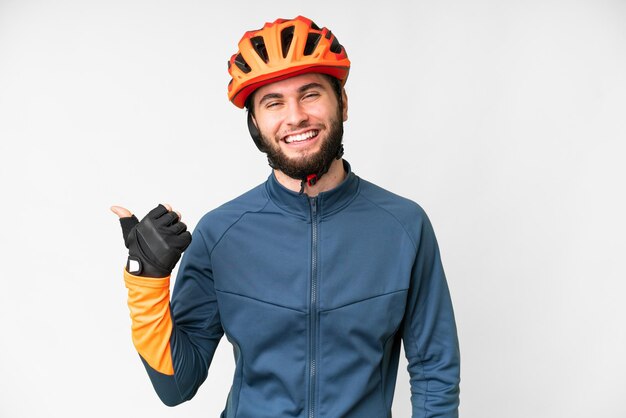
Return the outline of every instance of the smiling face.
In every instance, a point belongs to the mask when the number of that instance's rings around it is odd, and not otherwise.
[[[339,107],[339,101],[332,85],[326,76],[316,73],[310,73],[293,77],[263,86],[256,90],[252,99],[252,105],[255,123],[260,132],[269,159],[274,167],[292,178],[301,179],[310,174],[319,173],[329,166],[336,156],[341,145],[343,130],[343,121],[347,120],[347,98],[342,91],[343,108]]]

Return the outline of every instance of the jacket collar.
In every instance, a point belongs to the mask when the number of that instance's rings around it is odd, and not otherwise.
[[[343,181],[336,187],[330,190],[320,193],[316,198],[317,209],[319,214],[322,218],[329,216],[345,207],[355,198],[358,193],[359,187],[359,177],[354,174],[351,170],[350,164],[344,159],[343,164],[346,175]],[[305,194],[300,194],[288,189],[278,182],[273,171],[265,184],[270,199],[280,208],[285,211],[302,218],[309,220],[311,213],[311,199]]]

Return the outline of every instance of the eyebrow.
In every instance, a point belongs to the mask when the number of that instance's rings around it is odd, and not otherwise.
[[[323,89],[323,86],[319,83],[315,82],[311,82],[298,88],[298,93],[302,93],[310,89],[315,88],[319,88]]]
[[[323,89],[325,87],[321,84],[316,82],[312,82],[302,86],[298,88],[297,93],[301,94],[306,91],[315,88],[319,88]],[[262,105],[266,101],[273,99],[279,99],[285,97],[279,93],[268,93],[261,98],[258,105]]]

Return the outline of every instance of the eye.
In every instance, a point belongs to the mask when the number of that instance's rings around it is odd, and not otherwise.
[[[277,101],[266,102],[265,108],[268,109],[276,108],[282,104],[281,102]]]
[[[302,100],[312,100],[320,96],[320,93],[315,91],[310,91],[312,92],[307,92],[302,98]]]

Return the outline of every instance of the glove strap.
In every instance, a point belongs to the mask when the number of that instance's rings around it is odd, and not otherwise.
[[[140,258],[132,256],[129,255],[127,261],[126,270],[131,274],[136,275],[140,275],[143,270],[143,265]]]

